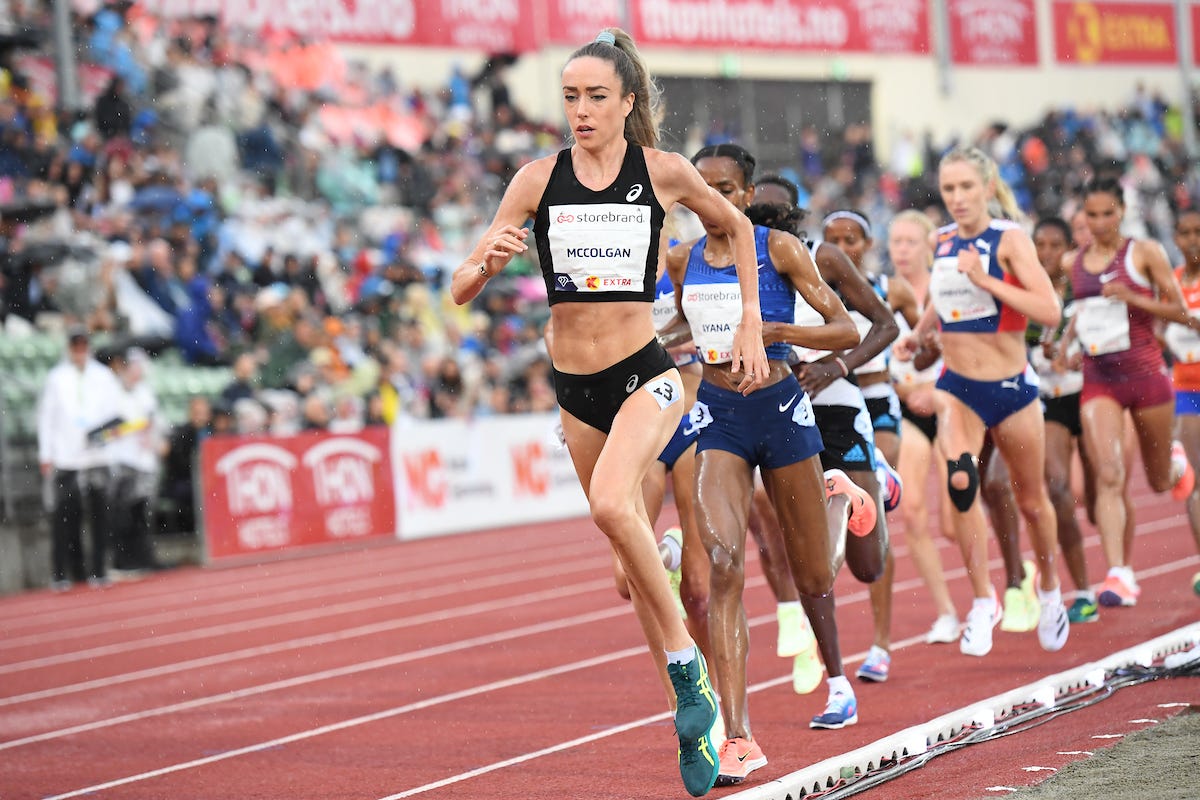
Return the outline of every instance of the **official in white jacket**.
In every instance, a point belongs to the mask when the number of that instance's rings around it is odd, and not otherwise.
[[[111,490],[113,569],[120,572],[138,572],[156,567],[150,535],[151,525],[151,501],[156,493],[160,469],[159,452],[164,433],[157,398],[146,377],[149,361],[147,354],[139,348],[132,348],[122,356],[114,358],[112,365],[120,386],[118,395],[119,415],[123,422],[108,445],[113,466],[113,480]]]
[[[94,586],[107,584],[107,550],[108,534],[107,495],[110,479],[110,464],[100,431],[118,417],[118,383],[112,371],[92,358],[87,330],[75,329],[69,334],[66,357],[47,374],[38,405],[38,443],[41,472],[52,488],[52,585],[59,590],[68,588],[72,582],[86,579]],[[83,540],[85,517],[91,540],[90,557],[85,575]]]

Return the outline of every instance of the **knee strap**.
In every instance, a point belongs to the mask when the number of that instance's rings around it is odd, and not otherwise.
[[[975,458],[971,453],[965,452],[956,460],[947,459],[948,473],[948,481],[947,486],[950,499],[958,511],[965,513],[970,509],[975,499],[980,483],[980,478]],[[956,488],[953,484],[953,478],[958,472],[966,473],[968,480],[968,486],[963,489]]]

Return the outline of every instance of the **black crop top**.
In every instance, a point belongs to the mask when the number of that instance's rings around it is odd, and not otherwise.
[[[537,209],[533,228],[550,306],[560,302],[654,301],[660,232],[666,215],[654,194],[642,147],[630,143],[616,181],[606,188],[596,192],[582,185],[574,174],[570,148],[561,151]]]

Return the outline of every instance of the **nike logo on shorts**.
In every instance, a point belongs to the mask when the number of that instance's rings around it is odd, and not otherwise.
[[[798,396],[799,395],[794,394],[786,403],[779,405],[778,409],[780,413],[786,412],[791,406]]]

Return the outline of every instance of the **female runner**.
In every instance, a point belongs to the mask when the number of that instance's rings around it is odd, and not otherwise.
[[[1001,609],[988,575],[987,526],[977,495],[979,486],[978,456],[988,431],[1009,468],[1015,499],[1027,524],[1038,560],[1040,615],[1037,635],[1044,650],[1057,651],[1064,646],[1070,631],[1056,571],[1057,533],[1044,481],[1044,435],[1035,377],[1027,362],[1024,340],[1027,319],[1052,327],[1062,318],[1058,297],[1037,260],[1032,242],[1016,223],[992,217],[989,205],[994,199],[1009,217],[1020,214],[1006,184],[998,177],[995,162],[976,148],[956,148],[942,157],[938,176],[943,201],[955,222],[935,232],[935,260],[930,290],[932,302],[911,334],[896,345],[896,357],[911,357],[922,336],[940,321],[944,369],[937,382],[939,435],[948,465],[947,490],[954,508],[955,529],[975,599],[960,640],[961,653],[984,657],[992,648],[992,629],[1001,619]]]
[[[528,250],[526,221],[531,219],[554,328],[553,365],[564,436],[594,520],[618,554],[633,594],[639,595],[662,631],[668,671],[675,691],[680,773],[689,794],[706,795],[717,777],[717,753],[708,736],[716,715],[716,704],[703,660],[678,613],[660,560],[642,496],[643,478],[678,426],[683,413],[683,385],[673,361],[656,337],[652,314],[659,238],[666,208],[681,202],[726,235],[740,300],[727,309],[728,344],[726,384],[738,397],[749,396],[769,378],[759,306],[754,233],[748,221],[711,189],[684,158],[657,150],[654,85],[631,38],[619,29],[607,29],[571,55],[561,74],[564,110],[575,141],[571,147],[521,167],[507,188],[488,231],[454,274],[451,289],[456,303],[468,303],[514,255]]]
[[[843,559],[847,526],[873,526],[874,504],[842,474],[834,477],[834,499],[826,504],[826,484],[817,459],[822,446],[810,401],[786,363],[791,342],[826,348],[849,348],[859,341],[856,329],[838,298],[821,279],[803,244],[789,233],[754,227],[759,266],[758,284],[771,369],[764,389],[748,398],[737,391],[737,378],[729,371],[734,320],[742,303],[732,271],[733,241],[704,217],[706,236],[696,242],[671,248],[667,267],[705,369],[691,418],[701,431],[697,447],[697,522],[711,559],[710,630],[715,657],[714,665],[728,737],[721,749],[719,784],[734,785],[768,762],[750,730],[745,669],[748,652],[748,628],[742,603],[746,532],[756,466],[776,503],[794,583],[802,596],[827,595]],[[737,208],[745,208],[753,194],[753,158],[741,147],[726,144],[703,150],[692,160],[708,185]],[[802,328],[793,324],[797,292],[822,315],[823,325]]]

